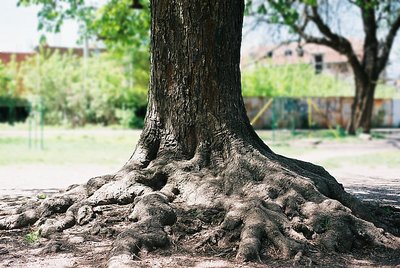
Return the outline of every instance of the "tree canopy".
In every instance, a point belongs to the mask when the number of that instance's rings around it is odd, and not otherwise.
[[[18,5],[24,6],[35,5],[40,5],[40,10],[37,15],[39,20],[38,29],[47,32],[59,32],[63,24],[66,20],[74,20],[79,24],[81,37],[90,37],[101,40],[110,48],[120,48],[126,46],[138,48],[142,46],[148,46],[149,42],[149,35],[150,19],[149,4],[147,0],[142,0],[143,4],[143,9],[138,10],[133,7],[131,0],[121,0],[123,1],[113,0],[107,1],[104,5],[100,5],[94,1],[90,3],[84,0],[61,0],[57,1],[51,0],[19,0]]]

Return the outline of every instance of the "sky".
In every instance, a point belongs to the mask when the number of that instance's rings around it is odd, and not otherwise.
[[[27,52],[31,51],[38,45],[41,34],[37,29],[38,22],[37,15],[38,7],[16,7],[17,0],[0,0],[0,51],[5,52]],[[67,21],[60,34],[50,34],[46,33],[47,40],[50,45],[57,46],[77,46],[76,42],[78,38],[78,25],[71,21]]]
[[[41,34],[37,29],[38,22],[37,17],[38,7],[16,7],[17,0],[0,0],[0,52],[27,52],[31,51],[38,45]],[[82,46],[77,44],[78,37],[78,24],[72,21],[66,21],[59,34],[46,33],[48,45],[57,46],[73,47]],[[243,36],[243,49],[249,49],[261,45],[268,40],[272,36],[268,36],[267,29],[259,28]],[[388,67],[389,73],[400,78],[400,35],[399,33],[392,50],[390,64]],[[106,0],[98,0],[94,3],[104,2]],[[349,23],[350,24],[354,29],[355,23]],[[356,29],[356,32],[361,32],[361,29]],[[244,32],[246,33],[246,28]]]

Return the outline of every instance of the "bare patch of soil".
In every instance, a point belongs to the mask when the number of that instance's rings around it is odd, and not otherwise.
[[[171,244],[168,248],[144,251],[134,263],[139,267],[241,267],[245,268],[304,266],[372,267],[390,267],[400,265],[400,249],[391,251],[375,249],[376,250],[361,249],[350,254],[344,253],[321,252],[320,250],[307,249],[307,255],[300,256],[296,255],[292,260],[283,260],[272,248],[265,245],[270,250],[262,252],[260,256],[262,263],[242,263],[235,260],[237,248],[221,248],[223,241],[213,240],[212,237],[218,236],[213,227],[221,223],[224,217],[224,210],[194,208],[189,210],[180,208],[178,204],[174,204],[178,219],[175,225],[165,227],[165,231],[170,235]],[[121,214],[121,205],[108,205],[103,215],[107,222],[107,226],[91,226],[90,232],[84,230],[79,226],[66,230],[61,234],[54,235],[49,238],[30,238],[33,229],[28,228],[0,231],[0,267],[106,267],[108,252],[115,237],[127,224],[126,215]],[[35,197],[13,197],[1,198],[0,216],[19,204],[29,202],[37,202]],[[234,241],[239,239],[240,233],[232,233],[226,238]]]

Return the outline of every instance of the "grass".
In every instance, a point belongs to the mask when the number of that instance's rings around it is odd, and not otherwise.
[[[117,129],[91,126],[82,129],[64,129],[60,127],[45,127],[44,134],[44,149],[29,148],[28,143],[29,132],[27,124],[19,124],[15,126],[0,124],[0,166],[16,164],[35,164],[58,165],[84,164],[86,163],[102,165],[118,165],[125,162],[131,155],[139,138],[139,131]],[[330,130],[297,131],[293,132],[287,130],[271,131],[261,131],[257,133],[276,153],[292,157],[296,157],[306,153],[317,151],[318,149],[311,145],[303,146],[290,146],[289,141],[293,139],[310,139],[327,142],[332,141],[343,143],[362,143],[363,141],[354,137],[337,136]],[[367,166],[382,165],[390,167],[400,166],[400,158],[398,152],[388,151],[354,157],[338,157],[327,159],[320,163],[324,166],[333,168],[341,166],[343,163]]]
[[[123,130],[115,130],[107,128],[102,128],[94,129],[90,128],[80,129],[64,129],[57,127],[45,127],[44,134],[44,149],[38,149],[39,145],[29,147],[29,135],[28,128],[20,125],[15,128],[0,125],[0,151],[5,153],[0,154],[0,166],[4,166],[14,164],[37,164],[60,165],[82,164],[86,163],[97,164],[111,164],[111,165],[124,163],[131,155],[139,138],[139,131]],[[293,147],[289,146],[290,132],[286,131],[279,131],[274,134],[270,131],[261,131],[259,133],[262,139],[266,141],[275,152],[286,155],[295,155],[304,152],[304,148]],[[278,136],[273,139],[273,135]]]
[[[68,130],[57,128],[45,128],[44,133],[44,149],[32,148],[41,146],[33,146],[29,147],[29,133],[26,127],[24,130],[20,125],[15,129],[2,126],[0,130],[0,165],[21,164],[35,164],[39,163],[54,164],[71,164],[86,163],[105,164],[122,163],[128,159],[134,148],[139,138],[139,132],[135,131],[114,131],[102,128],[93,130],[90,129]]]
[[[40,237],[39,232],[40,231],[31,231],[31,232],[25,235],[25,240],[29,243],[34,243],[39,240]]]
[[[337,168],[344,165],[351,163],[351,165],[368,167],[381,166],[389,168],[393,168],[400,167],[400,152],[396,151],[382,151],[378,152],[374,152],[362,155],[363,156],[344,156],[331,158],[320,163],[323,166],[329,168]]]

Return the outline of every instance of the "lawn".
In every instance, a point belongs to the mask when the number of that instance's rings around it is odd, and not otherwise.
[[[0,150],[2,153],[0,156],[0,165],[41,163],[60,165],[61,164],[80,164],[84,163],[101,164],[115,164],[122,163],[127,160],[132,152],[139,138],[139,131],[121,130],[116,130],[105,128],[89,129],[75,129],[47,128],[44,130],[43,149],[40,148],[40,141],[31,140],[31,146],[29,146],[29,131],[18,126],[16,129],[2,127],[0,131]]]
[[[119,128],[92,126],[76,129],[67,129],[59,127],[44,127],[43,150],[32,142],[30,147],[28,126],[23,124],[12,127],[4,124],[0,125],[0,189],[11,189],[62,188],[74,183],[82,183],[91,177],[116,171],[128,160],[134,149],[140,135],[140,130],[128,130]],[[367,141],[354,137],[337,137],[333,131],[328,130],[306,131],[298,131],[294,132],[282,130],[280,131],[258,131],[259,136],[278,154],[311,162],[323,166],[341,182],[349,184],[362,177],[376,177],[393,180],[400,171],[400,150],[393,144],[382,138]],[[350,177],[353,181],[346,182]]]
[[[0,124],[0,167],[12,164],[33,164],[38,163],[51,165],[92,164],[122,165],[129,157],[133,151],[140,135],[140,130],[129,130],[118,128],[90,126],[84,128],[70,129],[58,127],[45,127],[43,137],[43,149],[40,148],[40,141],[32,139],[29,146],[29,127],[25,124],[19,124],[15,126]],[[339,137],[335,135],[335,131],[326,130],[300,131],[293,132],[285,130],[275,131],[268,131],[262,130],[256,132],[276,153],[292,157],[300,157],[306,154],[318,152],[319,148],[315,145],[322,143],[327,144],[331,143],[347,145],[352,144],[360,144],[366,142],[355,137]],[[360,156],[342,156],[325,159],[319,163],[329,167],[338,167],[342,162],[359,164],[372,165],[376,164],[393,166],[400,165],[400,159],[398,152],[390,150],[381,152],[373,152]],[[292,140],[305,141],[299,146],[295,146]]]

